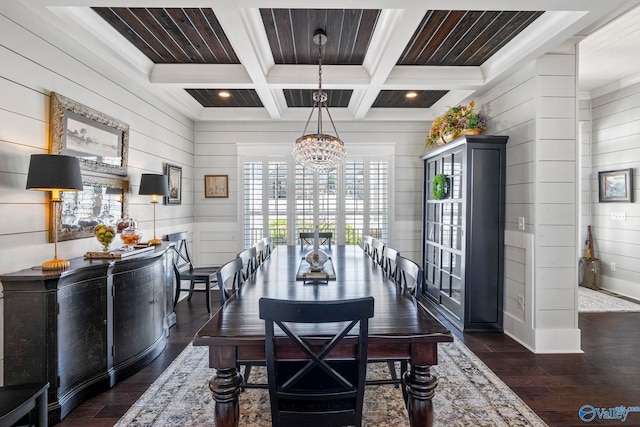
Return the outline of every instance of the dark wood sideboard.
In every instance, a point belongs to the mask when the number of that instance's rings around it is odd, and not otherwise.
[[[117,382],[132,374],[156,358],[166,346],[169,327],[176,322],[172,307],[173,295],[173,278],[171,264],[172,244],[164,244],[151,250],[117,260],[86,260],[82,258],[71,259],[71,268],[63,272],[44,272],[38,267],[0,276],[4,292],[4,384],[8,386],[29,383],[50,382],[48,394],[49,424],[56,424],[76,406],[90,397],[111,387]]]

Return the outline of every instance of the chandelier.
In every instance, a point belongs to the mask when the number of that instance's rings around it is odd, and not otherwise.
[[[306,168],[323,172],[331,171],[344,161],[346,154],[344,143],[340,140],[327,105],[327,93],[322,90],[322,47],[326,43],[327,39],[326,33],[322,30],[317,30],[313,37],[314,44],[318,45],[319,81],[318,90],[313,93],[313,106],[311,112],[304,128],[303,135],[296,140],[293,153],[296,162]],[[326,111],[336,136],[323,133],[322,122],[323,109]],[[306,134],[311,119],[317,107],[317,132]]]

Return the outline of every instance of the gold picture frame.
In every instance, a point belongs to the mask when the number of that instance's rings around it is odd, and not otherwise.
[[[129,125],[123,122],[56,93],[51,92],[51,153],[70,155],[78,158],[83,170],[123,176],[127,175],[128,150],[129,138]]]
[[[228,175],[205,175],[204,180],[204,188],[205,198],[228,198]]]

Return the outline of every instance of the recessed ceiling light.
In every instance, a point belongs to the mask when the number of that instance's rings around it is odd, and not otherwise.
[[[219,97],[224,98],[229,98],[231,96],[229,92],[225,91],[221,91],[218,93]]]
[[[419,95],[415,92],[407,92],[405,95],[406,98],[414,98],[418,96]]]

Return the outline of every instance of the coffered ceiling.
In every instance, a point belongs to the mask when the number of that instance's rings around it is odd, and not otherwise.
[[[323,86],[327,91],[334,120],[427,120],[498,81],[522,65],[546,52],[563,49],[568,41],[574,43],[615,16],[635,5],[637,1],[609,0],[540,0],[535,2],[452,0],[447,2],[428,0],[327,0],[320,3],[279,0],[24,0],[35,8],[45,9],[60,20],[60,27],[74,37],[81,37],[87,48],[104,57],[113,69],[107,71],[127,74],[194,120],[305,120],[312,104],[312,93],[318,84],[318,50],[312,39],[316,29],[323,29],[329,37],[322,56]]]

